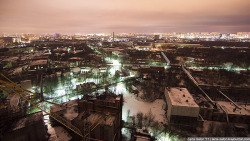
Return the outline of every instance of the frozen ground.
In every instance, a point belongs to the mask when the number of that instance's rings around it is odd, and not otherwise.
[[[154,121],[163,122],[164,124],[167,123],[167,118],[166,120],[165,112],[166,102],[162,99],[158,99],[151,103],[149,102],[145,102],[140,98],[136,96],[133,94],[124,94],[124,103],[122,112],[122,119],[127,122],[128,110],[130,110],[130,116],[136,115],[138,112],[142,112],[144,115],[149,113],[150,109],[155,118]],[[153,133],[154,127],[149,127],[149,133],[152,135],[154,135],[157,141],[173,141],[186,140],[178,136],[174,136],[164,132],[163,131],[164,128],[161,126],[157,128],[159,128],[157,132]],[[123,136],[127,139],[125,140],[130,140],[131,133],[129,132],[131,131],[126,128],[123,128],[122,131]]]
[[[142,114],[147,114],[151,110],[152,113],[155,117],[155,121],[156,119],[159,123],[160,122],[166,123],[166,119],[164,107],[165,109],[166,105],[166,104],[164,100],[162,99],[158,99],[153,102],[144,102],[141,98],[136,96],[133,94],[128,92],[124,83],[120,82],[122,83],[117,83],[115,87],[112,87],[109,89],[117,94],[123,94],[124,101],[123,105],[122,114],[122,120],[127,121],[128,114],[128,110],[130,110],[130,115],[128,116],[133,116],[140,112],[144,113]],[[141,91],[140,92],[141,94]]]
[[[142,101],[143,100],[139,98],[132,94],[126,94],[128,95],[124,95],[124,103],[122,112],[122,119],[127,122],[128,110],[130,110],[130,116],[136,115],[137,113],[142,112],[143,114],[147,114],[151,109],[153,116],[154,114],[155,118],[156,121],[166,123],[165,109],[164,111],[164,109],[166,105],[165,101],[162,99],[158,99],[151,103]]]
[[[69,134],[63,127],[59,126],[57,127],[53,127],[49,128],[49,131],[48,131],[51,135],[49,139],[49,141],[70,141],[72,138]]]
[[[48,132],[51,136],[49,137],[48,141],[70,141],[72,138],[69,134],[62,126],[52,127],[49,120],[49,116],[47,115],[48,116],[44,116],[44,121],[45,123],[48,127]]]

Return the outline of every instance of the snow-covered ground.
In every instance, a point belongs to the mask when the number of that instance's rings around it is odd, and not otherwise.
[[[132,116],[135,115],[140,112],[144,114],[144,115],[148,113],[149,113],[150,109],[152,113],[155,117],[155,119],[156,121],[166,123],[165,109],[164,111],[164,109],[166,105],[165,101],[162,99],[158,99],[151,103],[142,101],[143,100],[139,98],[132,94],[126,94],[128,95],[124,95],[124,103],[122,113],[122,119],[125,121],[127,121],[128,114],[128,110],[130,110],[130,115],[128,116]]]
[[[129,115],[130,116],[134,116],[138,113],[140,112],[144,114],[145,115],[149,113],[151,110],[153,117],[154,115],[154,121],[165,124],[167,123],[167,118],[166,120],[165,112],[166,102],[162,99],[158,99],[153,102],[146,102],[141,99],[141,98],[133,94],[128,94],[128,93],[123,95],[124,99],[122,114],[122,119],[127,122],[128,114],[128,110],[130,110]],[[177,140],[181,139],[176,136],[170,136],[169,133],[164,133],[163,131],[164,127],[160,125],[159,129],[155,129],[160,131],[153,133],[152,131],[156,127],[150,127],[148,128],[151,135],[154,135],[158,141],[164,141]],[[122,133],[127,140],[129,140],[131,135],[130,131],[128,129],[124,128],[122,129]]]
[[[47,115],[45,116],[44,117],[44,121],[45,123],[48,127],[48,132],[50,135],[49,139],[47,140],[50,141],[70,141],[72,138],[69,134],[62,126],[52,127],[49,120],[49,116]]]
[[[59,126],[57,127],[50,127],[48,132],[51,134],[50,139],[49,137],[49,141],[68,141],[72,139],[72,138],[69,134],[63,127]]]

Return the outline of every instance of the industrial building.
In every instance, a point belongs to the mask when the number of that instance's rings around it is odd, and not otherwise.
[[[190,125],[196,122],[198,118],[200,110],[200,107],[197,105],[192,96],[188,91],[186,88],[182,88],[178,87],[170,88],[166,87],[165,90],[165,96],[167,104],[167,119],[169,123],[176,124],[183,124]]]
[[[1,135],[0,140],[5,141],[46,141],[48,136],[44,122],[44,118],[42,112],[38,112],[16,119],[9,120],[4,124],[8,123],[7,125],[9,126],[5,127],[1,127]]]
[[[32,89],[32,85],[31,80],[23,80],[25,81],[21,81],[21,86],[23,89],[31,91]]]
[[[250,118],[249,105],[240,103],[236,103],[224,101],[217,101],[217,103],[223,111],[222,114],[218,114],[214,116],[213,115],[213,120],[223,121],[222,120],[232,123],[237,123],[250,124]]]
[[[72,123],[76,127],[80,130],[85,140],[86,139],[90,139],[111,140],[121,140],[122,114],[122,95],[117,96],[113,96],[101,95],[102,96],[86,98],[82,100],[78,100],[70,101],[66,103],[63,103],[59,105],[54,105],[50,107],[51,114],[55,113],[63,117]],[[80,140],[82,137],[76,134],[72,134],[73,140]],[[60,125],[57,122],[51,119],[53,125]]]

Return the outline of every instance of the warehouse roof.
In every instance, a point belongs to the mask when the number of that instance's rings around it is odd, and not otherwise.
[[[181,106],[195,107],[199,107],[194,100],[192,96],[186,88],[175,87],[173,88],[166,88],[167,92],[166,94],[165,92],[166,99],[168,96],[170,100],[172,105]]]

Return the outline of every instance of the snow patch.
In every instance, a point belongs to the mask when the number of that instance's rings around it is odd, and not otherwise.
[[[158,99],[151,103],[142,101],[142,100],[134,95],[130,94],[131,95],[124,95],[124,103],[123,108],[122,119],[127,122],[128,110],[130,110],[130,115],[128,116],[133,116],[140,112],[141,112],[145,115],[146,114],[151,110],[153,115],[155,116],[155,121],[156,119],[159,123],[160,122],[166,123],[166,119],[167,120],[165,115],[165,111],[164,109],[166,105],[165,101],[162,99]]]

